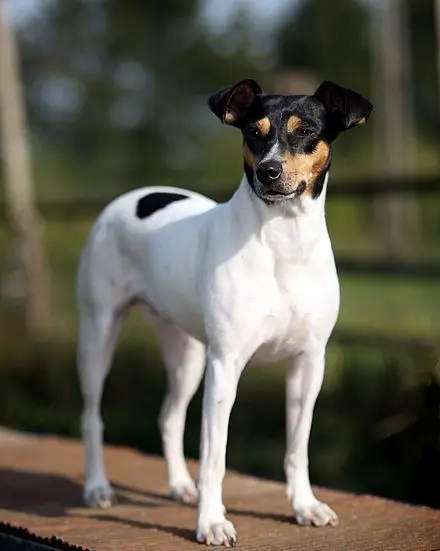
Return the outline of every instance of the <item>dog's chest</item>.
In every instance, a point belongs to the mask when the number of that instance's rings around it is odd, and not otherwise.
[[[289,263],[275,263],[271,294],[271,301],[266,312],[263,317],[258,339],[260,343],[254,355],[255,361],[268,362],[277,361],[287,356],[301,352],[315,346],[325,345],[335,323],[339,306],[339,288],[334,266],[330,263],[322,265]]]

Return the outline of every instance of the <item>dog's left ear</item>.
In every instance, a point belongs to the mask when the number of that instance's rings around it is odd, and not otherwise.
[[[331,116],[337,132],[343,131],[363,124],[367,121],[373,110],[373,105],[366,99],[356,92],[348,89],[329,81],[324,81],[315,92],[313,97],[321,101],[329,115]]]
[[[246,113],[253,102],[256,95],[263,91],[256,81],[251,79],[247,79],[241,81],[230,87],[224,88],[211,95],[208,101],[209,106],[212,111],[223,123],[235,126],[237,126],[240,120]]]

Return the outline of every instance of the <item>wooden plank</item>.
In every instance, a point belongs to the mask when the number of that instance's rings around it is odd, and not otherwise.
[[[133,551],[149,549],[184,550],[197,549],[194,539],[196,512],[193,507],[179,505],[169,499],[166,485],[165,466],[161,458],[148,456],[126,448],[107,447],[105,453],[110,478],[117,488],[120,503],[108,511],[87,510],[81,504],[82,446],[77,441],[46,437],[29,439],[25,445],[20,438],[20,444],[3,446],[0,436],[0,517],[3,521],[19,524],[40,535],[60,537],[74,544],[90,547],[100,551]],[[225,482],[225,502],[230,519],[234,522],[239,534],[239,548],[244,551],[263,550],[288,550],[424,551],[440,549],[440,511],[406,505],[366,495],[359,496],[318,488],[317,495],[332,505],[340,515],[341,524],[335,528],[298,527],[293,522],[282,484],[228,472]],[[196,464],[191,461],[190,469],[195,474]]]

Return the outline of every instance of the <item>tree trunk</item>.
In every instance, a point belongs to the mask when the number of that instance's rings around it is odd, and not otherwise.
[[[5,196],[9,220],[18,240],[20,255],[26,282],[26,321],[29,329],[34,337],[45,337],[50,330],[51,312],[50,289],[50,275],[46,262],[43,244],[43,228],[35,206],[32,180],[30,155],[27,142],[27,125],[21,89],[17,46],[13,28],[8,19],[7,0],[0,0],[0,100],[1,130],[4,159],[5,180]]]
[[[436,31],[436,58],[437,80],[437,95],[438,101],[439,113],[440,115],[440,0],[434,0],[435,25]]]
[[[375,138],[376,148],[376,158],[381,174],[391,178],[410,174],[414,169],[413,150],[411,142],[413,129],[412,102],[407,24],[402,0],[387,0],[375,8],[375,14],[373,42],[376,46],[373,81],[376,85],[375,101],[378,105],[376,121],[377,132]],[[379,197],[375,201],[375,224],[384,246],[384,251],[388,256],[397,257],[404,256],[408,251],[408,247],[418,235],[418,206],[416,198],[408,195],[392,194]]]
[[[440,121],[440,0],[434,0],[435,21],[436,33],[436,58],[437,80],[437,90],[438,112],[438,116]],[[437,134],[440,138],[440,123],[437,130]],[[440,160],[438,162],[440,165]]]

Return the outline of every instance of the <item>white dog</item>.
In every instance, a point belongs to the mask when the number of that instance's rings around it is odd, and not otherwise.
[[[339,287],[332,249],[326,225],[324,205],[331,157],[331,144],[340,132],[366,122],[373,106],[358,94],[328,81],[311,96],[266,95],[254,80],[245,80],[212,95],[209,100],[210,109],[226,124],[238,127],[243,134],[244,176],[231,200],[222,205],[184,188],[151,187],[129,192],[115,200],[99,215],[80,259],[77,288],[80,317],[78,360],[84,404],[82,426],[86,455],[85,503],[108,507],[114,496],[103,466],[100,406],[104,382],[110,366],[118,334],[129,307],[141,304],[156,329],[168,375],[168,390],[159,419],[172,496],[185,502],[198,500],[197,540],[208,544],[235,545],[237,532],[225,516],[222,493],[229,420],[240,376],[249,360],[268,363],[290,357],[287,379],[287,448],[285,458],[287,493],[298,524],[337,525],[337,517],[330,507],[315,498],[308,478],[308,443],[315,401],[323,381],[326,345],[339,313]],[[188,472],[182,449],[186,409],[200,382],[206,365],[203,405],[200,468],[197,489]]]

